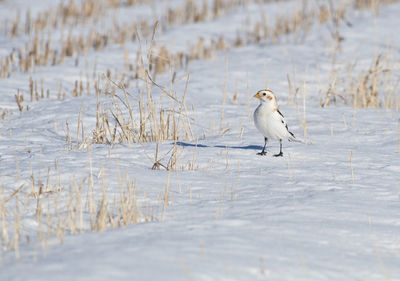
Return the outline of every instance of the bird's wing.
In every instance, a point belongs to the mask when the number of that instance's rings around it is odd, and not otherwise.
[[[278,115],[279,113],[281,123],[285,126],[288,131],[289,131],[288,128],[286,121],[283,115],[279,110],[278,108],[277,110]]]
[[[295,140],[295,137],[293,133],[289,131],[288,126],[285,119],[283,115],[279,110],[278,108],[277,110],[278,114],[280,115],[280,119],[282,123],[285,127],[288,132],[291,136],[293,138],[289,138],[289,140]]]

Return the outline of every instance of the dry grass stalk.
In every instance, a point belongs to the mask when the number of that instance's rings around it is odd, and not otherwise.
[[[48,89],[47,88],[45,92],[44,79],[39,80],[40,86],[40,90],[38,84],[38,80],[33,80],[32,77],[29,77],[29,90],[30,102],[39,101],[45,98],[49,99],[50,97],[50,90]],[[24,95],[22,92],[21,94],[19,88],[16,95],[15,93],[15,100],[17,104],[20,114],[22,114],[24,110],[29,110],[29,105],[25,106],[25,102]],[[65,99],[66,95],[62,93],[62,87],[60,83],[60,87],[59,92],[57,99]]]
[[[320,93],[320,105],[321,107],[325,107],[329,106],[332,102],[336,105],[337,105],[338,98],[340,98],[344,101],[346,101],[346,99],[341,95],[336,92],[337,73],[335,70],[334,72],[330,74],[333,74],[333,78],[332,81],[331,81],[327,91],[326,90],[325,96],[323,96],[321,90]]]
[[[289,74],[287,74],[288,85],[289,89],[288,104],[289,105],[294,103],[297,104],[297,99],[298,93],[300,89],[300,88],[296,86],[295,73],[293,69],[293,84]]]
[[[156,149],[154,159],[154,163],[152,167],[153,170],[158,170],[162,168],[168,171],[176,171],[197,170],[199,165],[196,165],[197,151],[197,141],[193,152],[192,159],[188,159],[184,164],[181,158],[184,149],[180,147],[180,144],[175,141],[173,146],[163,157],[159,157],[159,145],[157,142]],[[169,156],[167,164],[163,164],[162,161],[165,157]]]
[[[131,181],[128,175],[119,179],[120,188],[119,199],[110,201],[106,191],[103,177],[100,198],[90,191],[95,185],[90,179],[88,188],[88,195],[84,197],[86,178],[79,183],[74,176],[69,190],[50,180],[50,174],[48,169],[46,184],[31,175],[31,185],[32,191],[20,196],[23,190],[24,183],[8,197],[4,196],[4,187],[0,196],[0,244],[8,250],[14,250],[17,256],[19,247],[25,237],[29,241],[36,237],[43,247],[47,247],[47,240],[52,237],[58,237],[62,243],[66,233],[75,234],[90,231],[103,231],[109,228],[123,227],[129,224],[156,220],[153,206],[153,214],[150,214],[148,202],[145,213],[143,208],[137,201],[135,181]],[[24,227],[20,217],[34,217],[37,223],[36,233],[32,232],[23,235]],[[28,207],[20,208],[21,203],[25,206],[35,206],[35,208]],[[14,217],[7,216],[13,209]],[[25,202],[20,202],[21,197],[25,198]],[[13,205],[8,202],[14,200]],[[61,196],[63,200],[59,201]]]
[[[297,39],[304,36],[310,28],[313,20],[319,15],[317,11],[313,11],[305,13],[301,7],[294,13],[290,15],[278,16],[273,26],[268,25],[269,20],[265,20],[263,14],[261,21],[256,22],[252,29],[250,31],[246,31],[244,35],[238,34],[235,45],[239,46],[244,44],[242,37],[246,37],[246,44],[269,42],[275,43],[280,37],[284,35],[295,34],[295,39],[297,42]],[[300,33],[302,30],[304,33],[302,36]]]
[[[40,28],[25,46],[25,51],[21,48],[12,51],[10,55],[0,61],[0,77],[6,77],[10,75],[12,68],[19,68],[19,71],[26,73],[32,71],[36,65],[46,65],[51,62],[54,65],[63,63],[66,57],[70,57],[76,54],[82,54],[91,49],[100,50],[104,49],[109,43],[118,43],[123,44],[126,40],[134,41],[138,39],[137,30],[141,30],[142,35],[147,36],[151,34],[151,24],[143,20],[140,22],[135,22],[129,25],[120,26],[116,25],[111,29],[101,33],[92,29],[87,34],[77,35],[73,36],[70,30],[67,36],[63,36],[61,50],[51,49],[51,31],[46,38],[44,33],[39,34]],[[188,54],[187,56],[180,52],[172,54],[164,47],[159,47],[158,56],[152,56],[154,68],[153,71],[153,77],[162,72],[168,69],[168,65],[174,64],[181,67],[187,64],[189,60],[200,59],[208,59],[213,57],[216,50],[225,50],[229,44],[225,43],[221,36],[217,42],[211,40],[210,46],[206,47],[201,37]],[[103,8],[96,8],[97,3],[92,0],[87,0],[82,2],[82,7],[77,8],[73,1],[69,1],[68,8],[59,8],[56,13],[62,13],[61,19],[63,24],[67,24],[71,18],[73,23],[78,17],[89,17],[99,13]],[[171,19],[183,18],[182,24],[188,23],[193,20],[205,20],[205,11],[209,11],[206,7],[206,1],[203,1],[203,11],[198,16],[196,11],[199,10],[194,2],[186,0],[183,10],[177,6],[176,10],[184,11],[181,16],[175,15],[171,16],[172,10],[169,13],[168,24],[172,24]],[[232,3],[230,1],[214,0],[214,16],[223,14],[241,4],[239,0]],[[46,26],[51,23],[44,23],[40,25]],[[162,21],[160,25],[165,26],[165,22]],[[50,30],[55,29],[55,25]]]
[[[170,178],[170,174],[171,172],[169,170],[168,175],[167,182],[164,194],[163,207],[162,215],[161,217],[161,221],[164,221],[166,212],[167,205],[169,204],[169,194]]]
[[[332,81],[325,95],[320,101],[321,106],[325,107],[333,103],[337,104],[338,97],[346,104],[350,105],[355,108],[377,108],[394,109],[398,111],[400,104],[400,97],[397,90],[400,80],[394,78],[392,69],[393,69],[389,62],[388,55],[385,55],[386,59],[384,65],[382,55],[378,55],[374,59],[368,70],[366,72],[362,71],[357,75],[352,74],[354,66],[350,67],[349,68],[348,78],[342,77],[338,78],[336,73],[340,72],[335,70]]]
[[[10,55],[0,59],[0,77],[7,77],[12,74],[12,69],[16,68],[20,71],[26,73],[33,71],[35,66],[50,64],[54,65],[63,63],[66,57],[83,54],[92,49],[101,50],[111,43],[123,44],[127,41],[137,41],[137,30],[140,30],[142,35],[146,37],[152,34],[152,23],[147,20],[141,20],[120,25],[115,22],[113,27],[100,33],[91,26],[96,23],[104,16],[108,6],[117,7],[122,5],[122,1],[109,0],[105,1],[83,0],[77,3],[72,0],[59,4],[55,10],[51,8],[39,14],[36,19],[32,19],[28,9],[24,28],[20,23],[20,15],[13,19],[9,33],[11,37],[33,34],[23,48],[11,51]],[[213,12],[208,7],[207,1],[202,1],[200,9],[193,0],[185,0],[182,6],[169,10],[166,17],[162,15],[156,22],[161,22],[162,29],[174,24],[186,24],[192,22],[204,21],[211,17],[210,13],[215,13],[213,17],[222,15],[242,4],[242,1],[215,0]],[[63,33],[61,48],[57,49],[51,46],[52,33],[57,29],[70,30],[65,37]],[[90,26],[89,32],[83,30],[81,34],[73,35],[71,31],[78,26]],[[150,3],[150,1],[142,1],[128,0],[124,5],[130,6],[143,3]]]
[[[398,0],[355,0],[353,3],[353,4],[356,9],[365,10],[372,10],[376,16],[378,14],[382,6],[398,2]]]
[[[119,82],[118,83],[111,79],[111,74],[103,75],[107,82],[101,90],[98,81],[95,86],[97,101],[96,127],[93,131],[92,143],[104,143],[111,144],[125,142],[129,144],[133,142],[159,142],[165,140],[178,140],[183,139],[188,140],[193,137],[185,100],[189,75],[186,85],[185,91],[181,100],[177,99],[175,94],[156,83],[150,73],[152,68],[154,75],[168,68],[172,68],[172,60],[164,47],[160,49],[162,55],[154,55],[152,42],[148,55],[148,63],[146,66],[141,52],[137,53],[140,57],[137,61],[137,73],[136,77],[144,80],[143,86],[146,92],[142,94],[137,87],[138,97],[134,97],[126,90],[125,83]],[[161,92],[169,97],[171,101],[167,109],[156,104],[152,95],[151,87],[152,85],[157,87]],[[103,109],[101,105],[101,91],[112,97],[112,108]],[[123,96],[121,98],[116,92],[116,88],[122,91]],[[153,32],[153,41],[157,24],[156,23]],[[173,77],[170,84],[173,84]],[[133,103],[132,99],[137,99]],[[110,124],[114,121],[115,125]]]
[[[122,82],[117,83],[108,76],[104,76],[107,82],[103,90],[106,93],[111,95],[113,108],[102,109],[100,99],[100,89],[97,87],[96,95],[98,100],[97,104],[96,127],[93,133],[93,143],[106,143],[110,144],[124,142],[126,143],[161,142],[165,140],[190,140],[193,136],[190,119],[185,102],[189,75],[186,84],[185,90],[180,101],[173,92],[172,93],[155,82],[149,71],[154,59],[159,57],[152,54],[151,48],[149,54],[149,64],[145,67],[143,58],[139,59],[141,67],[139,71],[143,76],[146,93],[141,94],[141,90],[137,89],[139,94],[135,102],[132,101],[133,97],[127,90]],[[167,108],[156,104],[152,95],[151,85],[156,87],[171,100]],[[110,88],[122,90],[123,97],[121,97],[114,91],[109,90]],[[165,66],[156,60],[156,65],[155,69]],[[110,124],[113,120],[115,123],[113,130]]]
[[[227,56],[225,59],[225,73],[223,89],[223,97],[221,109],[221,113],[219,125],[219,133],[223,134],[224,129],[223,126],[223,122],[225,114],[225,106],[227,98],[227,90],[228,72],[228,67],[229,63],[228,58]]]
[[[18,189],[17,189],[7,198],[3,201],[4,204],[11,200],[12,198],[18,194],[25,185],[26,184],[21,184]]]
[[[11,51],[9,55],[0,59],[0,77],[9,77],[14,69],[26,73],[33,71],[35,66],[52,64],[53,65],[63,63],[66,57],[76,56],[76,62],[80,55],[92,49],[101,50],[113,43],[122,44],[128,41],[138,41],[138,29],[144,37],[152,35],[153,24],[146,19],[120,25],[116,21],[112,27],[104,31],[98,31],[92,25],[98,22],[106,13],[108,7],[130,6],[142,3],[151,3],[147,0],[139,1],[131,0],[127,1],[105,0],[101,1],[89,0],[83,0],[78,3],[71,1],[60,3],[56,9],[50,9],[39,14],[36,19],[32,19],[29,10],[27,11],[25,25],[20,24],[20,14],[13,19],[8,33],[13,37],[23,34],[28,35],[33,32],[25,46]],[[168,50],[160,50],[160,61],[173,56],[175,61],[180,61],[175,65],[182,65],[186,55],[186,65],[190,59],[213,58],[215,50],[223,50],[232,46],[240,46],[246,43],[276,42],[281,35],[295,34],[295,40],[304,39],[313,21],[317,21],[321,24],[331,20],[333,24],[332,35],[338,35],[338,25],[344,19],[344,15],[349,6],[332,7],[324,4],[314,10],[307,10],[302,6],[293,15],[279,17],[273,26],[265,25],[268,21],[264,19],[256,23],[251,31],[247,31],[244,35],[239,33],[235,42],[227,43],[221,36],[216,42],[212,39],[209,47],[202,46],[204,40],[200,39],[188,54],[178,53],[174,55],[164,53]],[[199,2],[191,0],[185,0],[183,5],[169,9],[166,15],[162,15],[155,21],[160,23],[161,29],[165,29],[172,25],[185,24],[204,21],[220,17],[237,8],[259,1],[253,0],[244,1],[240,0],[213,0],[211,9],[206,0]],[[62,43],[59,49],[51,44],[52,33],[60,29],[69,31],[67,35],[62,37]],[[89,26],[89,32],[83,29],[82,33],[73,35],[71,30],[78,26]],[[369,2],[388,3],[395,0],[378,1],[374,0],[360,0],[356,7],[366,6],[362,3]],[[165,70],[164,63],[157,62],[157,72]],[[372,5],[366,4],[369,8],[374,9]],[[153,71],[153,77],[157,76]]]
[[[20,94],[19,92],[19,88],[17,91],[17,94],[15,94],[15,98],[20,114],[22,114],[24,107],[24,98],[23,94]]]

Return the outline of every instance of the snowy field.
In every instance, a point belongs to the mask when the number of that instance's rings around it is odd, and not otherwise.
[[[117,0],[31,1],[0,0],[0,239],[0,280],[323,280],[400,280],[400,39],[398,35],[400,2],[387,0],[328,1],[174,0],[121,1]],[[304,143],[284,142],[283,157],[273,157],[279,150],[279,141],[269,141],[266,156],[257,155],[265,141],[254,125],[252,115],[259,102],[252,95],[267,87],[274,91],[290,130]]]

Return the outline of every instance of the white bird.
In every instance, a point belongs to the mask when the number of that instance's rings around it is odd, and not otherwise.
[[[257,129],[261,132],[264,137],[265,144],[262,151],[256,154],[261,155],[266,155],[265,149],[268,139],[279,140],[280,142],[280,150],[279,154],[273,155],[276,157],[283,156],[282,147],[282,140],[287,139],[290,141],[298,141],[292,132],[290,132],[287,125],[283,115],[279,110],[276,98],[273,92],[268,89],[258,91],[254,97],[260,99],[260,105],[256,109],[253,116],[255,125]]]

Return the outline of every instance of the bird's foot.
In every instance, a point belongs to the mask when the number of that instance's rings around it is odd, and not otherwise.
[[[277,157],[282,157],[283,155],[283,154],[281,151],[279,154],[275,154],[272,156]]]
[[[258,153],[257,154],[257,155],[261,155],[262,156],[267,154],[264,150]]]

